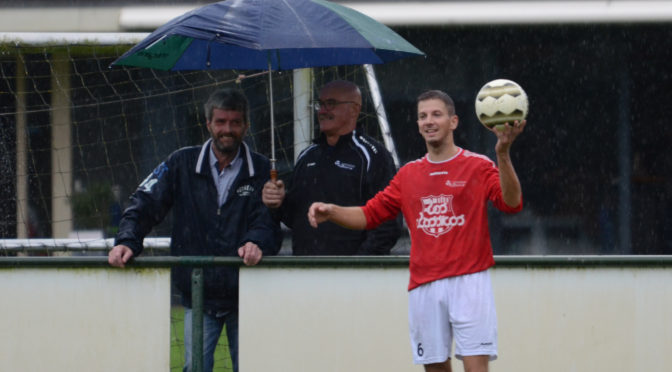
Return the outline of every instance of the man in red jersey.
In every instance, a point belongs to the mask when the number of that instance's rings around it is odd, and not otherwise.
[[[455,342],[455,356],[463,361],[465,372],[482,372],[488,370],[488,362],[497,358],[497,322],[489,271],[494,262],[487,221],[487,202],[491,201],[501,211],[514,214],[522,209],[522,190],[510,156],[510,146],[527,125],[525,120],[491,130],[497,136],[496,151],[497,165],[485,156],[462,149],[455,144],[453,133],[459,122],[452,99],[443,91],[431,90],[418,96],[418,128],[426,143],[427,155],[403,166],[385,189],[361,207],[346,207],[319,202],[311,205],[307,216],[312,226],[329,221],[351,229],[370,229],[402,212],[407,222],[411,239],[409,297],[409,323],[411,343],[415,363],[424,365],[425,371],[434,372],[451,371],[450,361],[453,338]]]

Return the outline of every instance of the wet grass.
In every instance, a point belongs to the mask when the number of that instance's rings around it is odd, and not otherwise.
[[[170,335],[171,339],[170,364],[170,371],[182,371],[184,363],[184,339],[183,335],[184,331],[184,308],[180,306],[175,306],[171,308],[171,328]],[[232,365],[228,349],[226,334],[225,328],[221,336],[215,351],[213,372],[221,372],[232,371]]]

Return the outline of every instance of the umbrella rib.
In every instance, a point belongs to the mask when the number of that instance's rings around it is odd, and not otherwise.
[[[311,32],[309,28],[308,28],[303,20],[295,10],[293,7],[291,7],[287,0],[283,0],[283,2],[288,8],[295,16],[297,20],[297,21],[301,26],[306,34],[311,40],[312,44],[315,44],[315,41]]]
[[[169,35],[167,34],[165,34],[153,42],[149,45],[144,48],[145,50],[148,49],[152,48],[155,45],[164,39]]]

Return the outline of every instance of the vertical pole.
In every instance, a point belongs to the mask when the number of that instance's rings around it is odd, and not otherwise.
[[[310,102],[312,98],[312,69],[306,68],[293,70],[294,131],[294,160],[296,160],[301,151],[309,145],[313,138],[313,111]]]
[[[380,128],[386,149],[391,153],[396,169],[400,168],[400,163],[387,118],[383,104],[382,97],[372,64],[366,64],[364,66],[371,96],[374,104]]]
[[[26,94],[26,74],[23,54],[17,52],[16,71],[16,173],[16,197],[17,239],[24,239],[28,238],[28,186],[27,133]]]
[[[271,170],[270,179],[273,181],[277,180],[277,175],[278,175],[276,166],[275,145],[275,131],[274,110],[273,93],[272,70],[272,66],[269,58],[268,65],[269,91],[270,122],[271,151],[271,156],[270,160],[271,166]]]
[[[70,198],[72,194],[73,182],[72,155],[72,130],[70,88],[70,63],[67,52],[54,52],[52,56],[51,95],[51,104],[52,108],[51,127],[52,146],[51,155],[52,201],[52,234],[54,238],[68,238],[70,233],[73,229],[73,218]]]
[[[192,372],[203,372],[203,268],[198,267],[192,270],[192,322]]]

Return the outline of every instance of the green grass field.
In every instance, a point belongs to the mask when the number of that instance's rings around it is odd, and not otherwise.
[[[183,339],[184,327],[184,308],[179,306],[171,307],[171,337],[170,368],[171,371],[181,371],[184,364],[184,343]],[[215,351],[213,372],[215,371],[219,372],[232,371],[232,366],[227,343],[226,332],[225,328],[221,336]]]

